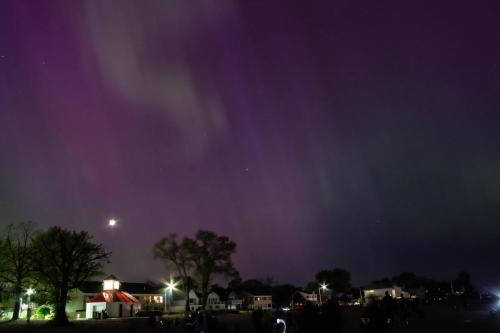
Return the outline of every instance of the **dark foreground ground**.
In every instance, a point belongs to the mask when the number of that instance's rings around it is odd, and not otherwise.
[[[425,314],[423,319],[412,319],[407,327],[395,326],[385,332],[422,332],[426,333],[439,332],[451,332],[455,333],[468,332],[500,332],[500,314],[490,314],[488,308],[475,308],[458,311],[444,305],[442,306],[429,306],[424,308]],[[129,319],[110,319],[97,321],[91,320],[74,321],[70,327],[52,327],[43,322],[34,322],[29,325],[24,322],[10,323],[0,322],[0,332],[74,333],[85,332],[104,332],[108,333],[129,332],[191,332],[183,327],[168,331],[161,327],[150,327],[148,318],[133,318]],[[220,326],[218,333],[257,333],[253,328],[250,314],[219,314],[217,318]],[[342,308],[342,332],[349,333],[363,332],[360,323],[361,308]]]

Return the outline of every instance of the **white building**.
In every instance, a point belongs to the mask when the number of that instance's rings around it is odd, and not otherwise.
[[[246,307],[250,310],[258,310],[256,309],[265,310],[271,310],[272,308],[272,295],[264,294],[255,295],[253,294],[248,293],[244,293]]]
[[[168,307],[169,311],[176,312],[183,312],[185,309],[186,300],[185,299],[185,293],[181,291],[176,291],[172,300],[168,302]],[[201,307],[201,301],[200,297],[194,290],[190,290],[189,295],[189,311],[195,311]]]
[[[301,291],[296,291],[292,296],[292,308],[301,308],[305,306],[307,304],[317,305],[319,302],[318,294],[314,293],[309,293]]]
[[[123,317],[132,317],[141,309],[140,302],[135,297],[126,292],[120,290],[120,282],[113,274],[104,279],[103,284],[102,292],[88,299],[86,303],[86,319],[96,318],[96,316],[101,315],[105,312],[108,317],[114,317],[118,318]]]
[[[221,300],[218,294],[214,292],[210,292],[207,297],[207,300],[206,309],[213,310],[224,309],[225,307],[225,305]]]
[[[242,296],[241,296],[237,293],[233,291],[234,292],[230,292],[227,298],[226,308],[230,310],[240,310],[243,308],[243,304],[244,300]]]
[[[183,312],[185,309],[186,300],[185,299],[185,293],[181,291],[176,291],[173,300],[170,301],[168,307],[169,311],[176,312]],[[225,309],[226,306],[218,294],[214,292],[210,292],[207,296],[207,300],[206,307],[207,310],[220,310]],[[202,301],[201,296],[194,291],[195,290],[190,290],[189,295],[189,311],[196,311],[202,307]]]
[[[402,290],[402,288],[394,284],[382,284],[370,286],[363,288],[364,296],[366,298],[370,298],[381,299],[385,296],[386,292],[393,298],[400,298],[402,294],[406,298],[410,297],[409,293]]]

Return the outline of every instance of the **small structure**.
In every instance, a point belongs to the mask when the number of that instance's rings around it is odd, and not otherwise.
[[[140,302],[133,296],[126,292],[120,290],[120,282],[114,275],[110,275],[104,279],[102,291],[101,293],[89,298],[86,303],[86,319],[95,318],[116,317],[130,317],[134,316],[136,312],[140,310]]]

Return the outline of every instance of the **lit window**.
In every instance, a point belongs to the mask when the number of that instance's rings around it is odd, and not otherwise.
[[[104,280],[103,283],[103,290],[119,290],[120,286],[120,282],[116,280]]]

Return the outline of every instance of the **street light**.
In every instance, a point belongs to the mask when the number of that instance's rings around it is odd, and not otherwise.
[[[32,288],[28,288],[26,292],[26,295],[28,296],[27,300],[29,306],[30,303],[30,296],[35,293],[35,290]]]
[[[35,293],[35,291],[32,287],[28,288],[26,292],[27,298],[27,320],[28,324],[30,322],[31,312],[31,295]]]
[[[174,282],[172,278],[171,277],[170,281],[166,282],[166,286],[164,290],[165,293],[164,298],[164,310],[165,314],[167,310],[167,292],[168,290],[171,297],[173,293],[173,292],[176,288],[177,282]]]
[[[325,291],[326,289],[327,291],[328,285],[325,283],[323,283],[323,285],[322,283],[318,289],[319,295],[319,302],[321,306],[322,303],[321,294],[321,290]]]

